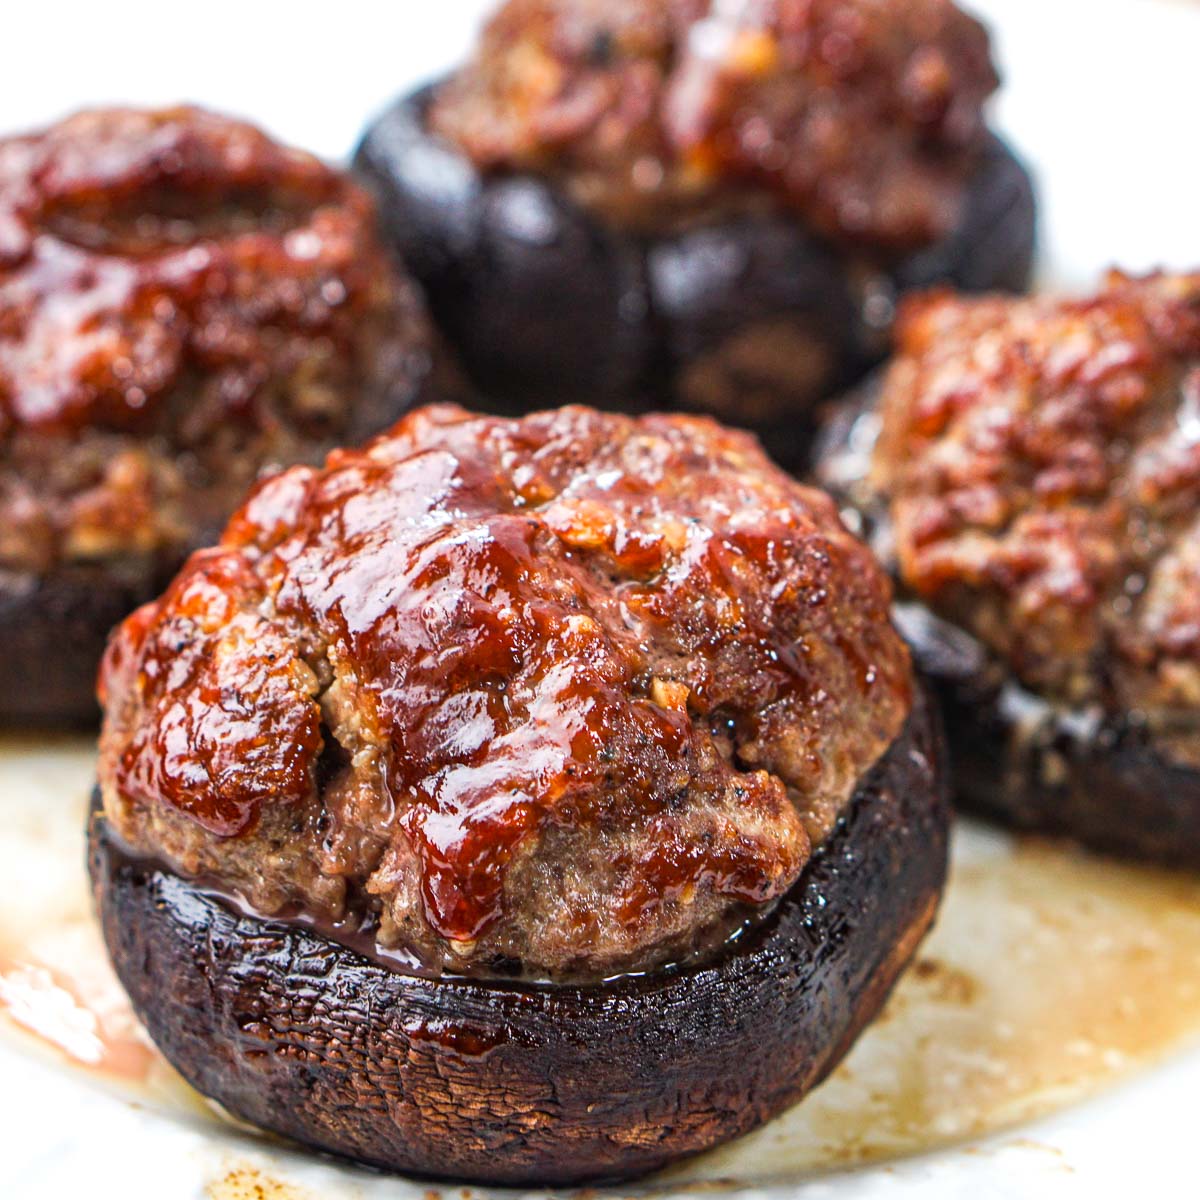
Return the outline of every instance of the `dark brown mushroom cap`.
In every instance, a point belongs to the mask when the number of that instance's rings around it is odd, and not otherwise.
[[[33,727],[95,726],[100,714],[95,695],[96,672],[111,630],[127,615],[167,583],[173,564],[140,563],[124,563],[115,571],[110,564],[82,564],[61,568],[46,576],[0,571],[0,725]]]
[[[941,773],[942,750],[929,709],[920,704],[896,744],[863,781],[843,821],[771,917],[708,964],[586,987],[527,986],[400,974],[301,927],[243,915],[168,870],[126,855],[97,811],[91,820],[90,865],[103,931],[118,972],[153,1040],[191,1083],[240,1117],[323,1150],[386,1168],[489,1183],[552,1184],[639,1174],[748,1131],[802,1096],[831,1070],[882,1003],[934,914],[945,872],[947,824]]]
[[[807,452],[816,401],[855,378],[884,355],[897,295],[942,281],[969,290],[1025,288],[1034,252],[1035,204],[1028,173],[1004,145],[989,137],[966,183],[960,218],[948,234],[889,263],[870,263],[836,249],[786,213],[720,210],[678,229],[645,234],[625,230],[585,209],[552,179],[534,173],[484,175],[461,151],[428,131],[425,115],[435,88],[424,88],[398,101],[368,126],[354,163],[377,191],[384,228],[405,263],[425,287],[434,319],[483,393],[521,409],[568,399],[613,408],[655,407],[700,410],[755,430],[780,461],[799,463]]]
[[[912,648],[916,664],[932,686],[944,716],[954,788],[959,807],[1019,829],[1065,836],[1104,853],[1195,870],[1200,869],[1200,770],[1174,756],[1171,741],[1155,731],[1138,711],[1111,712],[1051,703],[1014,680],[1005,663],[959,627],[943,622],[918,605],[904,604],[897,608],[897,621]]]

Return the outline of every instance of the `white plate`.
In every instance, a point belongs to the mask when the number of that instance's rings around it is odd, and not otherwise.
[[[886,1012],[831,1080],[809,1100],[753,1136],[620,1194],[651,1191],[678,1198],[715,1188],[771,1197],[790,1195],[803,1183],[806,1196],[1026,1197],[1188,1193],[1192,1180],[1195,1098],[1200,1089],[1200,1004],[1200,885],[1147,872],[1098,866],[1084,857],[967,828],[957,836],[955,877],[937,930]],[[184,1197],[456,1197],[460,1190],[374,1175],[314,1158],[228,1124],[181,1084],[143,1043],[106,968],[90,918],[79,830],[91,774],[90,747],[78,740],[19,742],[0,742],[0,881],[0,1196]],[[254,118],[287,139],[334,157],[348,152],[366,117],[404,86],[444,69],[461,51],[483,6],[478,0],[320,5],[213,1],[194,9],[114,0],[67,13],[58,5],[27,5],[5,16],[6,64],[0,80],[0,131],[32,127],[86,103],[194,100]],[[1036,171],[1042,200],[1043,278],[1086,287],[1106,265],[1200,267],[1200,160],[1194,147],[1200,100],[1200,8],[1180,0],[988,0],[974,4],[993,24],[1007,82],[996,118]]]

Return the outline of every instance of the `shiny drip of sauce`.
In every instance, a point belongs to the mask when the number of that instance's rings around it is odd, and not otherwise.
[[[670,1185],[733,1180],[743,1184],[834,1169],[929,1149],[1009,1126],[1079,1099],[1200,1039],[1200,879],[1109,863],[1059,845],[1010,839],[966,823],[958,828],[953,874],[937,926],[885,1009],[830,1080],[805,1101],[747,1138],[669,1170],[660,1179]],[[83,824],[94,761],[86,740],[0,741],[0,788],[8,827],[0,845],[0,870],[7,883],[0,901],[0,1033],[34,1052],[39,1043],[72,1073],[113,1088],[120,1094],[210,1129],[215,1139],[230,1130],[173,1072],[143,1037],[113,977],[91,915],[91,900],[82,866]]]

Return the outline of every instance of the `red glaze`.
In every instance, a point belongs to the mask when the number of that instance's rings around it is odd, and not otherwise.
[[[319,715],[311,701],[316,679],[277,631],[251,611],[239,611],[234,596],[246,603],[260,585],[244,561],[217,551],[198,552],[164,599],[171,613],[168,625],[155,631],[157,652],[138,660],[139,685],[149,691],[169,692],[179,699],[165,710],[151,737],[136,738],[125,750],[121,764],[122,788],[133,797],[170,796],[170,804],[215,834],[236,835],[256,819],[260,803],[293,801],[303,795],[321,742]],[[212,656],[200,630],[218,635],[229,653]],[[128,620],[134,629],[143,629],[151,609],[146,606]],[[118,669],[119,642],[108,677]]]
[[[420,410],[364,452],[335,451],[323,470],[295,469],[265,484],[231,523],[220,549],[196,556],[165,597],[124,624],[104,669],[108,716],[101,773],[109,815],[131,842],[165,849],[152,815],[169,809],[232,841],[265,836],[278,854],[280,821],[304,828],[302,858],[388,904],[398,940],[413,939],[412,886],[419,880],[420,920],[463,955],[489,936],[511,956],[528,955],[529,929],[508,929],[556,887],[589,898],[562,919],[579,922],[572,936],[637,948],[678,931],[676,909],[761,905],[788,888],[864,772],[899,731],[911,703],[908,657],[887,619],[888,587],[865,549],[841,527],[831,502],[773,468],[750,439],[704,420],[674,417],[629,418],[570,408],[517,420],[474,418],[454,408]],[[232,873],[218,843],[198,851],[207,871]],[[319,723],[326,743],[318,770]]]
[[[375,237],[373,206],[359,186],[310,155],[279,145],[251,126],[190,107],[149,112],[124,109],[85,111],[39,133],[0,141],[0,565],[45,572],[59,562],[156,552],[180,557],[201,529],[211,538],[263,466],[319,458],[333,443],[374,432],[410,403],[417,373],[428,365],[427,333],[416,297],[396,274]]]
[[[898,355],[885,384],[873,479],[890,504],[902,580],[913,592],[984,641],[1026,685],[1070,703],[1095,703],[1193,727],[1200,700],[1200,591],[1200,530],[1195,517],[1200,491],[1200,274],[1156,274],[1136,279],[1114,272],[1095,295],[1081,298],[927,297],[908,304],[898,325]]]
[[[460,146],[483,168],[559,174],[579,199],[626,223],[652,225],[728,199],[745,205],[747,186],[775,198],[827,237],[888,249],[911,248],[946,234],[958,219],[964,184],[985,136],[982,105],[998,84],[984,28],[947,0],[507,0],[485,28],[475,56],[441,88],[431,111],[432,129]]]
[[[231,413],[245,406],[270,363],[266,344],[250,345],[254,327],[272,309],[299,329],[324,325],[349,288],[336,274],[354,266],[351,251],[364,235],[371,208],[363,194],[313,157],[278,145],[252,127],[189,108],[151,113],[118,110],[84,113],[44,133],[0,142],[0,399],[7,424],[60,428],[92,423],[115,428],[146,426],[187,351],[214,370],[244,358],[237,380],[230,380],[222,397]],[[312,276],[323,258],[328,295]],[[250,291],[267,286],[256,301]]]

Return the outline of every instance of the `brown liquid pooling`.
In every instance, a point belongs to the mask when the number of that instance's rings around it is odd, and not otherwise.
[[[202,1103],[160,1055],[138,1023],[111,968],[97,927],[81,859],[87,778],[93,769],[93,753],[84,738],[47,738],[34,741],[0,737],[0,792],[5,798],[6,835],[0,840],[0,866],[7,884],[0,910],[0,1037],[15,1039],[18,1044],[126,1097],[174,1112],[190,1112]]]
[[[1163,871],[1121,866],[1051,842],[1012,840],[968,824],[958,831],[954,866],[938,924],[879,1020],[868,1030],[839,1070],[812,1098],[745,1140],[680,1169],[679,1178],[741,1177],[752,1163],[760,1177],[806,1173],[896,1157],[971,1138],[1046,1114],[1156,1062],[1200,1036],[1200,881]]]

